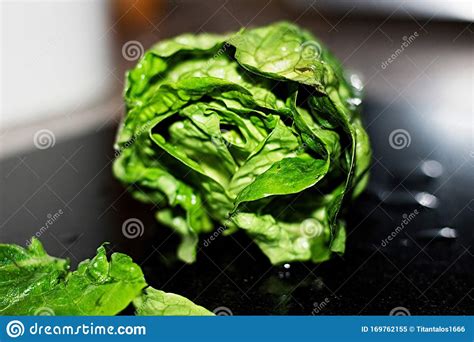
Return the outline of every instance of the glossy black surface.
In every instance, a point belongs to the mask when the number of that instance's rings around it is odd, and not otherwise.
[[[116,127],[111,127],[68,141],[58,142],[54,147],[10,158],[1,162],[1,187],[0,241],[23,244],[45,224],[48,215],[62,210],[63,214],[40,236],[50,254],[70,258],[73,265],[94,254],[96,247],[109,240],[111,250],[127,253],[143,266],[148,282],[155,287],[184,295],[210,309],[229,310],[234,314],[388,314],[393,308],[404,307],[414,314],[472,314],[474,305],[472,255],[474,204],[472,199],[474,179],[473,166],[474,159],[465,149],[439,143],[422,122],[414,121],[409,108],[393,106],[384,111],[385,105],[368,100],[364,118],[374,146],[374,161],[369,189],[350,209],[348,229],[349,233],[346,255],[322,264],[297,263],[273,268],[254,244],[243,234],[226,237],[220,236],[206,247],[201,243],[196,265],[186,265],[176,260],[174,254],[177,238],[171,231],[158,225],[154,220],[154,208],[133,200],[124,188],[111,175],[111,163],[114,157],[112,146]],[[410,127],[411,145],[401,150],[392,149],[389,143],[390,132],[400,127]],[[122,235],[122,223],[128,218],[139,218],[145,225],[144,235],[135,239],[128,239]],[[434,179],[423,175],[418,166],[424,160],[436,160],[444,166],[440,177]],[[438,197],[438,207],[434,209],[422,207],[412,199],[417,192],[428,192]],[[417,210],[418,214],[385,246],[381,243],[403,220],[403,214],[409,215]],[[443,227],[454,228],[446,238],[436,233]]]

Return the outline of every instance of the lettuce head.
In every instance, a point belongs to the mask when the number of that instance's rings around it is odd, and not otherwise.
[[[360,84],[352,85],[337,59],[310,33],[290,23],[281,22],[262,27],[242,30],[228,34],[185,34],[157,43],[146,52],[135,67],[127,73],[125,91],[126,115],[118,133],[116,144],[117,157],[114,163],[114,174],[138,200],[155,204],[157,221],[177,232],[182,237],[177,252],[179,258],[187,262],[195,261],[200,235],[225,227],[224,235],[244,230],[273,264],[295,261],[321,262],[330,258],[331,253],[344,253],[346,235],[343,207],[363,190],[367,182],[371,151],[369,140],[359,118]]]

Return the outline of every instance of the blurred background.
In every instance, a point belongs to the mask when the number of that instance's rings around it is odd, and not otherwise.
[[[454,114],[470,112],[472,102],[459,100],[472,96],[472,33],[473,1],[316,1],[304,0],[238,1],[134,0],[10,1],[2,1],[2,118],[0,127],[2,139],[2,154],[20,147],[32,146],[30,136],[33,131],[19,130],[39,123],[53,125],[56,138],[60,138],[114,121],[122,114],[120,95],[125,70],[133,66],[145,50],[156,41],[185,32],[222,32],[235,30],[243,26],[258,26],[277,20],[290,20],[310,29],[322,39],[346,65],[362,75],[368,93],[377,97],[394,93],[414,107],[419,102],[431,106],[432,113],[431,120],[442,126],[443,107],[453,110]],[[410,49],[388,67],[383,64],[414,31],[420,36]],[[453,131],[466,133],[465,116],[452,121]],[[418,87],[419,83],[426,81],[426,74],[439,81]],[[416,92],[410,91],[410,87],[417,87]],[[65,122],[60,124],[51,120]]]
[[[185,295],[210,308],[223,306],[236,314],[386,314],[400,307],[413,314],[472,314],[473,303],[472,252],[474,209],[473,18],[473,1],[382,1],[234,0],[130,0],[10,1],[1,1],[0,241],[23,244],[53,217],[58,218],[40,235],[51,254],[70,258],[73,264],[93,254],[96,247],[106,240],[111,242],[111,248],[129,253],[143,265],[152,285]],[[244,237],[226,238],[205,250],[195,265],[181,265],[171,257],[175,240],[170,231],[155,228],[153,209],[131,200],[125,190],[112,179],[110,168],[114,155],[112,147],[116,129],[125,112],[121,97],[125,70],[134,66],[145,50],[157,41],[186,32],[223,32],[267,24],[278,20],[292,21],[311,31],[327,45],[351,72],[357,75],[364,90],[363,119],[371,137],[374,153],[371,184],[365,195],[355,205],[349,228],[349,242],[347,256],[319,266],[300,264],[285,268],[271,267]],[[145,224],[144,236],[131,240],[121,234],[121,224],[130,217],[139,217]],[[395,241],[384,247],[382,242],[415,209],[421,213]]]

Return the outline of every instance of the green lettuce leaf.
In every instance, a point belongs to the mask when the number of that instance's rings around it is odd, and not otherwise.
[[[99,247],[95,257],[81,262],[76,271],[70,272],[68,260],[53,257],[47,254],[39,240],[33,238],[30,245],[26,248],[11,244],[0,244],[0,315],[114,315],[121,312],[133,301],[138,315],[211,315],[209,311],[176,294],[170,294],[147,287],[141,268],[127,255],[120,253],[113,253],[108,260],[104,246]]]
[[[136,298],[133,302],[136,309],[136,315],[145,316],[213,316],[214,314],[203,307],[195,304],[185,297],[172,293],[168,293],[148,287],[142,295]]]
[[[75,272],[69,272],[68,260],[51,257],[47,254],[38,240],[34,239],[26,249],[16,245],[0,244],[0,315],[35,315],[43,312],[58,315],[114,315],[125,309],[146,285],[141,269],[126,255],[114,252],[108,261],[104,247],[99,247],[96,256],[92,259],[81,262]]]

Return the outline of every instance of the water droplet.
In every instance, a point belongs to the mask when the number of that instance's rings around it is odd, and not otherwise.
[[[444,238],[447,238],[452,239],[457,238],[457,231],[454,229],[447,227],[445,227],[441,229],[440,228],[439,235],[440,236]]]
[[[427,208],[433,209],[439,207],[439,200],[436,196],[426,192],[418,192],[413,195],[413,194],[407,191],[377,191],[376,194],[379,200],[388,205],[399,206],[415,206],[420,205]]]
[[[420,167],[420,168],[424,175],[425,175],[432,178],[436,178],[440,177],[443,173],[443,166],[438,161],[434,160],[426,160],[424,161],[423,161]]]
[[[61,234],[58,236],[59,240],[67,244],[71,244],[77,240],[80,236],[79,234],[71,234],[67,233],[65,234]]]
[[[427,229],[417,232],[415,235],[416,238],[421,239],[426,239],[431,240],[436,238],[439,239],[443,239],[450,240],[455,239],[458,237],[458,233],[456,229],[448,227],[444,227],[442,228]]]
[[[405,238],[401,239],[400,240],[400,245],[404,246],[402,247],[407,247],[409,243],[408,239],[403,239]]]
[[[354,109],[358,107],[362,102],[363,101],[359,98],[350,98],[346,101],[349,106],[349,108]]]
[[[423,206],[429,208],[437,208],[439,204],[439,201],[437,197],[429,193],[425,192],[420,192],[416,194],[415,193],[415,198],[418,203]]]
[[[354,73],[350,75],[350,83],[355,90],[359,91],[359,92],[363,90],[364,86],[361,78],[359,74]]]

